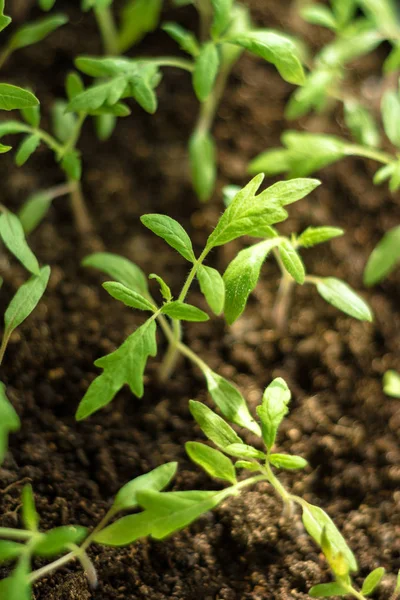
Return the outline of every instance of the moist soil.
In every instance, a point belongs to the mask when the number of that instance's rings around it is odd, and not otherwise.
[[[369,301],[375,313],[375,324],[359,323],[324,303],[311,286],[297,287],[286,333],[277,335],[270,317],[278,282],[278,268],[270,261],[264,266],[261,280],[242,318],[231,329],[219,318],[185,327],[185,340],[211,367],[238,385],[254,411],[264,388],[274,377],[284,376],[293,393],[292,407],[279,435],[278,449],[303,455],[311,464],[305,472],[282,475],[283,482],[299,495],[324,508],[343,531],[360,563],[358,582],[372,569],[383,565],[389,574],[375,598],[389,598],[399,564],[400,480],[399,442],[400,404],[382,393],[381,378],[387,368],[399,368],[400,319],[398,313],[400,286],[398,272],[371,290],[362,289],[362,272],[369,253],[385,231],[400,221],[398,199],[370,182],[376,165],[351,158],[320,173],[323,184],[309,197],[290,207],[290,217],[282,231],[300,231],[309,225],[337,225],[346,230],[346,236],[303,255],[310,273],[343,277]],[[32,482],[43,529],[76,523],[92,528],[103,515],[116,491],[127,481],[169,460],[180,462],[172,490],[220,488],[185,457],[184,442],[204,439],[187,410],[190,397],[209,403],[201,374],[183,360],[167,385],[157,383],[157,370],[166,345],[160,334],[158,356],[148,364],[144,397],[138,400],[125,388],[106,409],[77,424],[73,414],[90,381],[99,373],[92,361],[116,348],[141,321],[142,316],[120,306],[101,289],[102,276],[79,266],[90,246],[76,234],[67,199],[61,197],[29,241],[38,257],[53,268],[45,299],[12,337],[1,375],[23,424],[20,432],[11,436],[10,450],[0,472],[2,526],[19,526],[20,493],[25,482]],[[244,54],[234,69],[214,127],[219,153],[218,191],[210,204],[199,206],[190,186],[185,145],[198,109],[187,73],[168,69],[159,88],[159,110],[151,117],[134,105],[132,115],[119,124],[110,142],[98,143],[90,123],[85,128],[81,144],[85,164],[84,191],[98,234],[107,250],[128,256],[147,272],[158,271],[178,293],[188,268],[182,259],[141,225],[138,217],[145,212],[165,212],[181,221],[200,250],[222,210],[220,189],[227,183],[245,183],[247,162],[267,147],[276,146],[285,126],[340,132],[342,117],[340,112],[308,117],[296,124],[286,124],[282,111],[292,90],[270,65]],[[73,564],[38,582],[34,591],[36,600],[167,600],[275,600],[305,599],[310,585],[330,580],[325,561],[297,519],[284,519],[281,503],[265,483],[227,501],[183,531],[162,542],[146,539],[122,550],[93,546],[89,552],[100,576],[97,590],[91,590],[79,567]],[[32,86],[43,101],[44,122],[53,98],[62,96],[64,75],[71,68],[74,52],[97,54],[101,51],[92,18],[63,2],[72,22],[40,45],[16,53],[3,72],[4,79]],[[0,160],[3,187],[2,202],[16,210],[31,192],[62,182],[62,174],[44,148],[21,170],[13,166],[11,152]],[[273,1],[248,1],[257,25],[283,28],[301,35],[315,48],[328,38],[325,32],[301,22],[292,10]],[[382,54],[362,60],[349,73],[350,82],[360,88],[376,83]],[[1,310],[26,275],[18,265],[0,259],[4,281]],[[172,53],[176,49],[164,34],[149,35],[136,51],[143,54]],[[246,240],[215,251],[208,264],[224,269]],[[195,26],[194,13],[188,9],[167,10],[164,17]],[[38,14],[31,7],[16,3],[16,20]],[[201,295],[194,289],[189,300],[204,307]]]

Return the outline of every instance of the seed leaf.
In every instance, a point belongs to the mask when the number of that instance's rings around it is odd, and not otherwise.
[[[67,549],[70,544],[79,544],[84,540],[87,535],[87,528],[79,526],[61,526],[53,529],[46,533],[34,547],[34,554],[43,557],[50,557],[58,555]]]
[[[35,104],[34,106],[28,107],[21,109],[21,114],[26,123],[30,125],[34,128],[38,128],[40,124],[40,108],[39,104]]]
[[[199,281],[201,291],[205,297],[207,302],[214,314],[219,315],[221,314],[224,308],[225,296],[225,284],[219,272],[215,269],[209,266],[199,265],[197,272],[197,277]]]
[[[400,398],[400,374],[393,370],[389,370],[385,372],[383,379],[383,390],[386,395],[396,398]]]
[[[20,420],[12,405],[7,398],[5,385],[0,381],[0,466],[2,463],[8,448],[8,435],[12,432],[18,431],[20,427]]]
[[[226,321],[231,325],[243,312],[246,306],[249,295],[255,288],[258,282],[262,265],[263,264],[271,249],[279,243],[279,238],[266,240],[239,252],[235,259],[230,263],[222,278],[225,284],[226,292],[224,311]]]
[[[368,595],[372,594],[377,587],[380,583],[385,573],[385,569],[383,567],[379,567],[374,570],[367,576],[362,585],[361,594]]]
[[[305,269],[302,260],[290,241],[287,239],[285,239],[280,242],[279,247],[279,254],[281,258],[282,263],[286,270],[293,278],[298,284],[303,284],[305,279]]]
[[[24,486],[22,493],[22,520],[25,528],[32,531],[37,531],[39,523],[39,517],[36,510],[34,497],[32,487],[30,484]]]
[[[228,38],[229,43],[238,45],[259,56],[265,60],[275,65],[283,79],[296,85],[302,85],[305,81],[305,76],[297,48],[293,41],[287,36],[271,30],[253,30],[241,35],[235,36]]]
[[[40,272],[40,268],[36,258],[30,249],[26,241],[23,227],[18,217],[9,211],[4,211],[0,217],[0,236],[4,244],[9,250],[21,263],[24,267],[34,275],[38,275]]]
[[[367,286],[371,286],[377,284],[391,272],[400,261],[400,226],[397,226],[388,231],[379,242],[369,257],[364,273],[364,282]]]
[[[103,252],[99,252],[86,256],[82,262],[82,266],[96,268],[127,287],[144,295],[148,295],[148,286],[146,277],[142,270],[135,264],[124,257],[115,254]]]
[[[11,38],[9,42],[9,46],[13,51],[39,42],[61,26],[68,22],[68,18],[62,14],[56,14],[49,17],[40,19],[33,23],[30,23],[19,28],[15,34]]]
[[[389,139],[396,147],[400,148],[400,100],[398,92],[389,89],[383,96],[381,108],[383,125],[386,134]]]
[[[0,540],[0,562],[4,562],[7,561],[12,560],[19,557],[23,552],[25,547],[23,544],[11,541],[5,540]]]
[[[167,22],[163,24],[162,29],[173,39],[177,42],[182,50],[195,57],[199,54],[200,49],[198,41],[192,33],[177,23],[173,22]]]
[[[326,226],[328,227],[309,227],[301,234],[297,240],[298,244],[303,247],[308,248],[327,241],[340,236],[344,234],[343,230],[339,228]]]
[[[262,452],[251,446],[245,444],[241,444],[235,443],[236,444],[231,444],[224,449],[225,452],[233,456],[244,459],[252,459],[266,460],[266,455]]]
[[[25,235],[29,234],[39,225],[46,215],[52,203],[52,198],[47,191],[41,191],[32,195],[26,200],[18,214],[19,220],[23,228]]]
[[[328,515],[319,507],[304,502],[302,505],[303,511],[303,516],[302,516],[304,527],[317,544],[321,546],[322,533],[324,529],[331,546],[337,554],[341,553],[347,564],[349,569],[354,572],[358,569],[356,560],[353,554],[342,535]]]
[[[119,37],[118,44],[120,53],[123,53],[135,44],[139,42],[146,34],[155,30],[158,24],[161,13],[162,5],[162,0],[128,0],[123,7],[121,14],[121,27],[119,33]]]
[[[230,421],[253,432],[257,435],[261,434],[260,428],[250,413],[247,405],[240,391],[227,380],[210,369],[206,369],[204,372],[206,379],[208,390],[212,398],[225,417]]]
[[[348,594],[347,590],[342,586],[339,583],[333,582],[332,583],[320,584],[312,587],[309,591],[309,595],[313,598],[327,597],[336,596],[343,596]]]
[[[37,305],[44,293],[50,276],[50,267],[46,266],[40,269],[38,276],[34,275],[18,289],[11,301],[5,313],[4,319],[5,325],[4,338],[9,338],[12,332],[30,315]]]
[[[227,481],[233,484],[237,482],[236,478],[235,469],[230,459],[220,452],[202,443],[194,442],[187,442],[185,445],[186,452],[191,460],[202,467],[210,476]]]
[[[263,438],[266,445],[269,451],[273,447],[280,424],[288,411],[288,407],[291,397],[291,393],[285,381],[281,378],[275,378],[272,382],[266,389],[263,396],[262,403],[256,410],[260,418]]]
[[[10,84],[0,83],[0,109],[9,111],[11,110],[28,108],[39,104],[39,100],[30,92],[22,88]],[[11,124],[16,122],[1,123],[0,131],[0,135],[3,135],[7,133],[13,133],[14,131],[3,130],[13,126]],[[19,124],[20,130],[15,132],[30,130],[27,126],[21,123]],[[14,129],[17,127],[15,124]]]
[[[190,138],[189,143],[189,152],[191,172],[191,176],[194,189],[200,201],[205,202],[209,200],[214,190],[217,175],[216,152],[216,147],[214,139],[209,132],[196,131]]]
[[[174,319],[180,320],[197,322],[201,322],[209,320],[209,316],[203,311],[192,305],[178,301],[173,301],[166,304],[162,307],[162,313],[167,315]]]
[[[157,351],[156,336],[156,325],[154,321],[149,319],[131,335],[125,341],[117,350],[95,361],[95,366],[101,367],[105,371],[93,381],[89,387],[79,405],[76,415],[76,420],[82,420],[109,403],[124,385],[128,384],[133,394],[140,398],[144,393],[143,378],[144,370],[149,356],[155,356]]]
[[[225,32],[229,25],[231,18],[231,13],[233,4],[233,0],[211,0],[212,8],[213,6],[214,16],[211,28],[211,33],[214,38],[218,38],[222,34]]]
[[[277,468],[281,468],[291,470],[302,469],[306,467],[308,463],[305,459],[299,456],[294,455],[280,454],[270,454],[269,459],[270,463]]]
[[[206,42],[202,47],[196,59],[193,75],[193,85],[196,95],[200,102],[204,102],[208,97],[213,89],[216,77],[218,73],[220,60],[217,48],[213,42]]]
[[[12,600],[31,600],[32,596],[32,592],[31,585],[29,581],[29,559],[27,555],[20,558],[16,568],[14,570],[7,578],[0,581],[0,597]]]
[[[164,280],[159,276],[153,273],[149,275],[149,279],[155,279],[158,283],[160,287],[161,293],[164,299],[168,302],[172,300],[172,295],[171,290]]]
[[[117,494],[112,507],[112,511],[114,514],[121,511],[138,507],[137,496],[138,491],[147,490],[161,491],[168,485],[175,475],[178,464],[175,462],[168,462],[156,468],[151,471],[133,479],[122,487]]]
[[[120,301],[127,306],[132,308],[136,308],[140,310],[148,310],[152,312],[156,311],[156,307],[143,296],[137,292],[134,291],[122,284],[117,282],[106,282],[102,284],[104,289],[114,298]]]
[[[26,137],[23,141],[19,147],[15,157],[15,161],[17,166],[21,166],[26,163],[29,158],[33,154],[40,144],[41,142],[40,136],[36,134],[33,134]]]
[[[190,412],[207,438],[211,440],[218,447],[223,450],[231,444],[237,443],[241,444],[243,443],[241,439],[231,427],[218,415],[206,406],[198,401],[190,400],[189,404]]]
[[[189,262],[194,262],[196,259],[193,250],[192,243],[188,235],[182,226],[177,221],[166,215],[158,214],[149,214],[141,216],[141,222],[155,234],[163,239]]]
[[[11,22],[12,19],[8,16],[4,15],[4,8],[5,0],[0,0],[0,32],[4,30]]]
[[[329,277],[327,278],[318,278],[316,285],[318,292],[326,301],[345,313],[357,319],[371,322],[374,319],[372,313],[369,307],[362,298],[355,293],[346,283],[336,278]]]
[[[0,154],[6,153],[10,151],[12,148],[12,146],[5,145],[0,143]]]
[[[130,544],[137,540],[148,536],[150,532],[150,525],[148,512],[147,511],[123,517],[118,520],[95,535],[93,539],[97,543],[109,546],[122,546]]]

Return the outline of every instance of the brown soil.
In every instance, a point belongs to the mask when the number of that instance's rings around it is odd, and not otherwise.
[[[356,322],[327,306],[310,287],[297,288],[287,334],[280,338],[271,330],[270,314],[277,286],[277,268],[270,262],[264,267],[262,280],[243,317],[231,329],[214,317],[209,324],[187,325],[185,339],[214,369],[237,383],[253,409],[271,378],[283,375],[293,391],[292,409],[279,437],[279,449],[303,455],[311,465],[305,474],[283,475],[284,482],[300,495],[326,509],[344,533],[360,562],[360,579],[380,564],[391,574],[375,597],[388,599],[400,558],[399,533],[400,519],[399,402],[382,395],[381,378],[386,368],[399,368],[400,321],[398,311],[400,287],[398,273],[372,290],[362,290],[362,271],[369,252],[385,230],[400,221],[399,203],[384,188],[373,188],[370,178],[375,165],[350,159],[321,173],[323,184],[312,196],[290,207],[290,218],[284,229],[298,231],[308,225],[329,224],[343,226],[348,235],[304,256],[310,272],[342,277],[369,299],[377,318],[373,325]],[[46,222],[31,236],[31,244],[43,263],[52,265],[52,277],[43,302],[12,338],[1,375],[22,421],[21,432],[11,437],[11,449],[1,470],[1,525],[18,526],[21,486],[31,480],[44,529],[71,522],[94,527],[122,483],[168,460],[178,460],[180,467],[172,489],[205,489],[219,486],[186,459],[183,442],[204,439],[188,413],[188,398],[207,400],[202,377],[185,362],[167,385],[157,385],[157,367],[165,345],[160,336],[159,356],[147,368],[145,396],[138,401],[125,388],[111,405],[82,424],[75,423],[74,412],[88,384],[98,372],[92,361],[118,346],[140,321],[140,315],[119,307],[101,288],[101,276],[78,266],[85,252],[74,230],[67,200],[57,200]],[[282,519],[282,507],[268,486],[260,485],[227,502],[184,531],[163,542],[146,540],[124,549],[93,548],[90,553],[99,572],[99,589],[91,592],[80,569],[72,565],[37,583],[35,600],[167,600],[267,600],[306,599],[309,586],[330,578],[325,562],[300,526]],[[132,116],[120,123],[111,141],[99,145],[90,126],[86,126],[81,147],[85,161],[84,191],[98,231],[107,249],[130,257],[147,272],[157,270],[179,291],[187,268],[181,259],[139,224],[139,216],[146,212],[165,212],[182,221],[200,249],[222,208],[219,194],[209,206],[198,206],[182,164],[186,161],[186,141],[198,110],[187,74],[168,69],[159,90],[160,109],[153,117],[134,107]],[[292,90],[268,64],[245,55],[234,69],[215,127],[220,159],[219,190],[226,182],[245,183],[247,161],[268,146],[277,145],[284,126],[283,105]],[[62,83],[77,47],[80,53],[100,52],[92,19],[71,8],[72,23],[40,45],[17,53],[2,72],[5,78],[34,86],[43,100],[45,117],[53,97],[62,95]],[[48,152],[44,149],[21,170],[13,166],[10,154],[2,157],[0,165],[4,185],[3,202],[16,209],[31,191],[63,181]],[[250,0],[253,16],[261,26],[292,28],[317,45],[324,36],[299,22],[285,6],[279,22],[274,1]],[[26,274],[16,265],[2,262],[5,282],[1,310]],[[175,49],[164,35],[150,35],[139,49],[142,53],[171,52]],[[212,255],[211,263],[223,269],[242,244],[236,242]],[[378,58],[361,62],[360,73],[376,70]],[[316,130],[321,124],[321,117],[310,117],[300,124]],[[338,131],[338,119],[323,117],[323,127]],[[177,17],[193,24],[193,12],[184,8]],[[194,290],[191,301],[203,305],[200,295]]]

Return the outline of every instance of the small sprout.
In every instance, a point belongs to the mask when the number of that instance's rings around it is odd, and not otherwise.
[[[385,372],[383,379],[383,390],[386,395],[396,398],[400,398],[400,374],[393,370],[389,370]]]
[[[368,575],[364,581],[362,586],[361,593],[367,596],[373,593],[374,591],[379,585],[385,573],[385,569],[382,567],[380,567],[375,569]]]

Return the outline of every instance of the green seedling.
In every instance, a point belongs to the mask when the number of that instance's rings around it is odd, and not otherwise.
[[[101,545],[118,545],[109,540],[107,524],[113,519],[126,512],[138,509],[137,494],[143,490],[160,491],[168,485],[176,473],[177,463],[166,463],[144,475],[137,477],[121,488],[117,494],[111,507],[92,532],[79,525],[57,527],[47,531],[40,531],[39,515],[36,510],[34,496],[30,485],[25,486],[22,493],[22,501],[21,518],[24,529],[4,528],[0,527],[0,562],[16,562],[15,568],[7,578],[0,581],[0,597],[5,600],[29,600],[34,598],[32,589],[35,582],[69,563],[79,561],[92,588],[96,588],[98,579],[95,567],[88,554],[88,550],[93,543]],[[123,517],[114,526],[123,521],[129,529],[131,542],[146,536],[146,520],[143,512]],[[32,562],[37,558],[53,561],[33,571]]]
[[[385,372],[383,379],[383,390],[385,394],[394,398],[400,398],[400,374],[393,370],[389,370]]]
[[[400,261],[400,225],[388,231],[379,242],[369,257],[364,273],[364,283],[369,286],[379,283],[393,271]]]
[[[182,321],[205,321],[210,318],[204,311],[186,302],[186,298],[193,281],[197,278],[202,293],[212,312],[218,315],[223,312],[225,301],[225,287],[223,278],[217,270],[204,264],[207,257],[212,250],[244,235],[258,237],[270,230],[270,226],[287,218],[285,206],[306,196],[320,183],[316,180],[300,179],[278,183],[257,194],[264,175],[259,175],[238,192],[219,220],[200,255],[196,256],[189,236],[179,223],[166,215],[144,215],[141,220],[144,225],[164,240],[191,264],[191,269],[179,295],[174,299],[167,283],[158,275],[151,275],[159,284],[163,302],[158,304],[150,293],[146,277],[141,269],[126,259],[107,253],[98,253],[85,258],[83,265],[98,268],[116,281],[104,283],[104,287],[109,294],[129,307],[149,312],[151,316],[114,352],[97,360],[94,365],[103,368],[103,373],[92,382],[78,408],[77,418],[82,419],[109,403],[124,385],[128,384],[132,392],[140,398],[143,394],[143,374],[149,356],[155,356],[157,352],[156,332],[158,324],[167,338],[169,346],[160,371],[161,380],[167,379],[174,369],[179,355],[183,355],[201,370],[206,380],[208,389],[218,407],[229,407],[231,416],[237,424],[258,430],[239,391],[225,379],[212,371],[205,362],[182,341]]]

